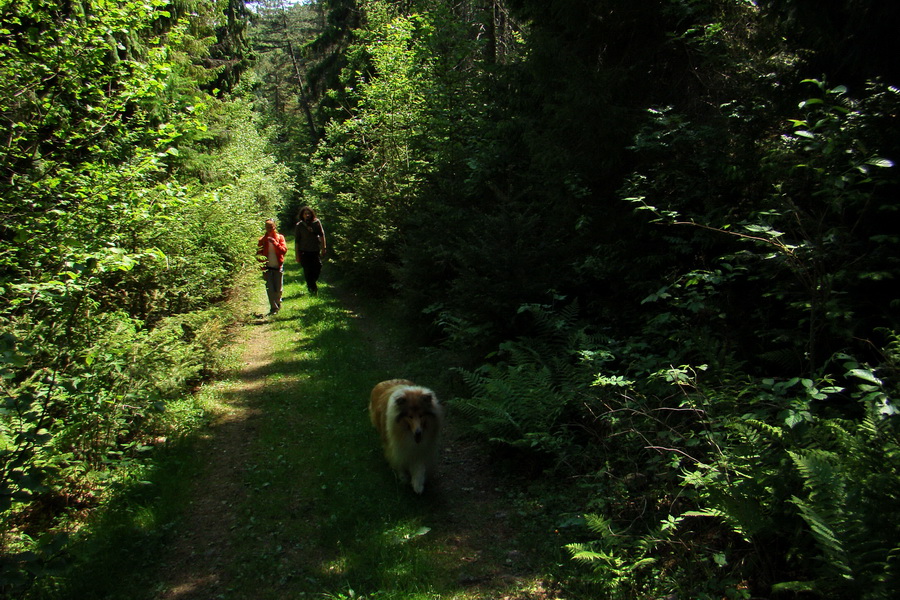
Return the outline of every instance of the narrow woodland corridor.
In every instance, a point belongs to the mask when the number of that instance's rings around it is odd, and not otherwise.
[[[149,0],[0,0],[0,214],[0,600],[514,600],[840,598],[893,599],[900,588],[900,102],[900,0]],[[371,394],[395,378],[428,390]]]
[[[233,380],[220,384],[222,404],[214,421],[196,447],[205,465],[192,484],[191,497],[162,562],[154,600],[233,598],[341,597],[352,589],[354,594],[388,593],[396,597],[418,597],[412,590],[429,590],[427,597],[468,598],[551,598],[549,587],[534,572],[540,566],[518,541],[506,495],[514,493],[492,478],[488,459],[450,428],[445,440],[439,471],[420,498],[393,476],[384,460],[365,408],[371,383],[397,375],[414,377],[393,350],[395,344],[359,314],[335,299],[336,289],[329,286],[317,299],[299,293],[294,282],[287,287],[284,308],[277,317],[255,318],[246,327],[240,373]]]

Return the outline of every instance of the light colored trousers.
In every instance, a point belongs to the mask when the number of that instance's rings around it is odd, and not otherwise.
[[[283,282],[283,267],[278,267],[274,268],[268,267],[265,272],[265,280],[268,299],[270,307],[270,313],[276,313],[280,310],[282,298]]]

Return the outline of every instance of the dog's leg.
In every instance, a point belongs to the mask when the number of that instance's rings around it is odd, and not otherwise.
[[[411,471],[411,481],[413,489],[417,494],[421,494],[423,492],[426,475],[426,467],[422,464],[417,464],[412,466]]]
[[[404,484],[409,481],[409,475],[406,470],[402,469],[394,469],[394,473],[398,480]]]

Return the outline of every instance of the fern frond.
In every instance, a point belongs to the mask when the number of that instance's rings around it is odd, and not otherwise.
[[[720,518],[732,531],[748,541],[754,535],[768,525],[768,521],[763,514],[762,506],[755,498],[740,496],[733,494],[727,494],[721,491],[710,494],[710,499],[719,506],[684,513],[685,516]]]
[[[595,550],[586,544],[580,543],[567,544],[566,547],[573,559],[581,562],[592,563],[599,561],[609,562],[613,562],[613,557],[609,554],[605,552]]]
[[[794,496],[791,501],[799,508],[801,516],[807,524],[820,549],[827,558],[829,568],[837,570],[844,579],[853,580],[853,574],[847,552],[829,517],[818,512],[808,503]]]
[[[604,516],[592,513],[585,515],[586,526],[594,533],[598,534],[603,539],[609,539],[615,535],[612,525],[612,520]]]
[[[835,454],[824,450],[812,449],[802,453],[790,451],[788,453],[804,480],[804,485],[809,491],[811,500],[822,505],[826,504],[834,508],[839,505],[845,497],[845,482]]]
[[[741,422],[735,425],[736,429],[747,431],[753,430],[767,436],[771,440],[782,440],[785,434],[784,429],[766,422],[754,419],[747,419],[742,422],[746,427],[742,427]]]

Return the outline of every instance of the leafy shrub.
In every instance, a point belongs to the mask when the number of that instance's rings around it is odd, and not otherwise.
[[[736,166],[730,174],[710,178],[708,171],[668,173],[662,166],[634,175],[626,189],[638,208],[653,211],[659,223],[676,224],[691,230],[665,234],[702,251],[703,269],[672,265],[676,281],[683,271],[718,273],[717,298],[707,295],[705,311],[723,324],[739,360],[768,370],[781,365],[784,374],[813,373],[825,365],[833,353],[852,347],[854,339],[868,339],[879,328],[897,328],[888,307],[893,298],[886,288],[891,281],[897,237],[893,234],[893,162],[880,154],[894,148],[883,132],[894,130],[885,113],[900,102],[896,88],[875,82],[853,97],[845,86],[830,87],[817,80],[802,81],[814,91],[784,123],[772,123],[773,135],[758,144],[752,170]],[[702,128],[667,110],[651,110],[646,131],[639,135],[635,150],[649,157],[692,141]],[[717,197],[727,197],[734,186],[750,189],[749,198],[723,212],[706,205]],[[698,143],[689,160],[722,163],[707,154],[711,148]],[[691,177],[678,185],[686,193],[673,196],[668,177]],[[747,111],[735,103],[728,118],[737,124]],[[679,301],[689,300],[682,289]],[[702,198],[692,198],[701,189]]]
[[[858,401],[864,416],[854,420],[829,417],[821,412],[845,391],[826,381],[819,384],[809,380],[759,382],[756,388],[741,385],[741,392],[730,394],[727,387],[703,392],[693,377],[672,376],[671,381],[687,392],[677,410],[691,418],[664,424],[652,418],[633,419],[631,425],[639,428],[643,450],[650,446],[670,458],[664,463],[645,462],[643,475],[663,482],[666,469],[680,471],[680,482],[669,489],[668,500],[632,523],[628,534],[617,532],[623,517],[595,516],[587,522],[599,540],[570,544],[572,556],[593,566],[596,584],[611,592],[622,588],[656,594],[677,591],[693,597],[745,597],[777,591],[809,592],[824,597],[889,598],[898,581],[893,559],[898,553],[896,521],[898,460],[897,410],[870,370],[848,360],[848,382],[861,377],[864,383],[848,385],[849,393]],[[620,436],[615,452],[628,452],[628,439]],[[607,500],[599,504],[615,514],[616,501]]]

